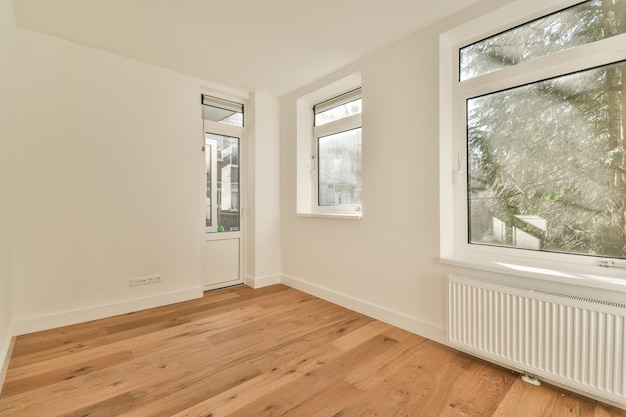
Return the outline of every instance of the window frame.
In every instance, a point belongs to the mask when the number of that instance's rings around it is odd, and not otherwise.
[[[353,204],[338,205],[332,206],[322,206],[319,202],[319,165],[320,161],[319,150],[319,142],[321,138],[348,131],[358,129],[362,129],[362,113],[358,113],[344,118],[339,119],[317,126],[313,126],[312,156],[313,162],[312,174],[314,197],[314,212],[319,213],[360,213],[362,210],[362,201],[360,205]],[[360,94],[357,98],[362,98]],[[312,117],[315,119],[315,115]]]
[[[626,59],[626,34],[620,35],[570,49],[484,74],[464,81],[460,81],[459,70],[460,49],[472,43],[581,2],[580,0],[554,0],[542,1],[530,0],[516,2],[485,15],[441,35],[440,44],[440,257],[442,262],[455,265],[542,279],[615,289],[626,291],[626,272],[617,268],[600,268],[600,264],[608,260],[604,257],[544,252],[504,247],[470,244],[468,239],[467,184],[466,102],[470,98]],[[626,265],[625,260],[612,260],[618,265]]]
[[[205,160],[204,165],[206,173],[206,154],[207,134],[234,138],[238,139],[238,159],[237,164],[231,164],[239,170],[238,176],[237,190],[231,190],[231,199],[233,191],[238,195],[239,213],[239,230],[233,231],[227,230],[218,233],[218,224],[204,227],[205,240],[218,240],[238,234],[245,243],[247,220],[245,215],[247,202],[247,195],[239,190],[247,188],[246,145],[247,136],[246,115],[248,101],[245,97],[202,88],[201,97],[201,106],[207,106],[219,108],[236,113],[241,113],[241,125],[228,122],[208,119],[204,117],[204,109],[201,109],[202,139],[202,150]],[[212,168],[217,169],[218,162],[223,161],[223,156],[216,155],[216,159],[212,163]],[[206,181],[203,181],[203,194],[206,199]],[[212,175],[218,175],[215,171]]]
[[[359,220],[363,215],[363,197],[359,207],[353,206],[318,206],[317,169],[317,139],[315,129],[315,123],[314,106],[357,89],[361,88],[361,72],[355,72],[331,82],[306,89],[295,98],[296,132],[296,215],[304,217],[313,217],[334,219]],[[334,127],[343,126],[342,132],[348,126],[354,126],[355,120],[359,121],[359,127],[363,128],[362,124],[364,107],[359,115],[354,115],[318,126],[318,133],[325,132]],[[361,89],[361,100],[364,96]],[[364,136],[362,129],[362,144]]]

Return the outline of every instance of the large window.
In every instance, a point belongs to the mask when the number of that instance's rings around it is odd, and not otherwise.
[[[362,167],[361,114],[362,102],[360,89],[356,89],[318,104],[314,106],[314,129],[315,143],[314,158],[315,162],[314,177],[317,209],[322,211],[328,208],[335,210],[340,209],[356,211],[361,210]]]
[[[452,123],[452,128],[442,126],[442,141],[452,140],[441,149],[453,161],[444,162],[455,169],[452,198],[442,197],[442,204],[452,202],[456,211],[452,213],[456,249],[477,250],[493,255],[502,254],[555,261],[573,261],[597,265],[607,259],[626,260],[626,0],[591,0],[562,6],[563,2],[550,1],[559,7],[524,23],[511,19],[511,29],[465,43],[461,40],[452,46],[454,58],[442,59],[442,65],[449,65],[450,84],[442,85],[452,117],[445,114],[445,102],[442,108],[442,121]],[[451,230],[442,224],[442,231]]]

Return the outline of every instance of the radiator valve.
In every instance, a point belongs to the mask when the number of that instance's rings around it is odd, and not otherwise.
[[[537,375],[528,373],[529,372],[525,372],[522,376],[522,380],[530,384],[538,386],[542,384],[539,380]]]

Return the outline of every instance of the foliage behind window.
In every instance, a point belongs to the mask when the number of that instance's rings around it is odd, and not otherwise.
[[[468,239],[470,243],[506,246],[538,250],[626,258],[626,156],[624,152],[626,124],[626,61],[611,64],[470,98],[467,102],[468,212]],[[594,0],[535,21],[465,48],[461,56],[460,79],[496,69],[503,63],[507,65],[549,54],[567,47],[591,42],[626,31],[626,0]]]
[[[626,32],[626,0],[594,0],[587,1],[493,36],[460,49],[460,80],[465,80],[509,66],[514,65],[540,57],[621,34]]]

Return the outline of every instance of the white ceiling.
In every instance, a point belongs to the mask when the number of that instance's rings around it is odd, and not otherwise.
[[[205,80],[245,90],[255,90],[279,96],[294,90],[473,3],[478,0],[173,0],[14,0],[17,22],[20,26],[187,74]]]

